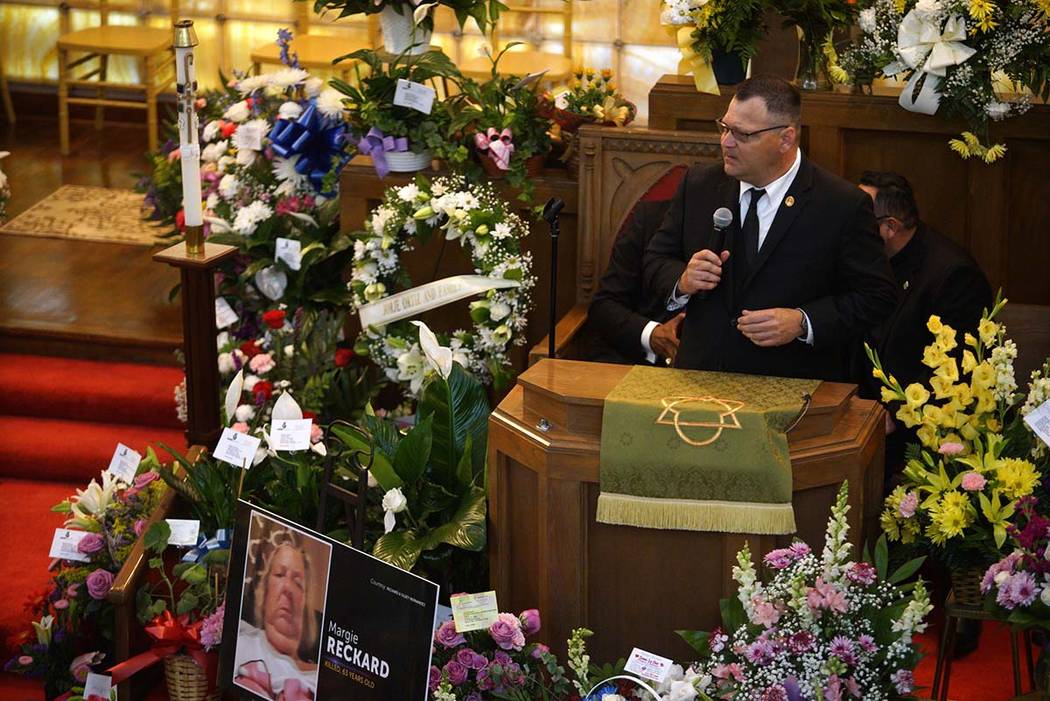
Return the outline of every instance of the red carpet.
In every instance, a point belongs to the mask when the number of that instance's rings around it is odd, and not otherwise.
[[[0,462],[0,532],[7,538],[0,563],[0,582],[4,583],[0,612],[0,653],[6,662],[8,638],[29,629],[29,618],[23,607],[28,596],[42,592],[48,583],[48,550],[55,527],[61,526],[65,516],[50,512],[50,507],[84,487],[107,466],[118,441],[143,453],[147,445],[164,442],[180,449],[186,447],[175,409],[173,389],[183,376],[180,370],[168,367],[72,360],[0,353]],[[42,698],[39,684],[5,673],[0,676],[0,701],[19,701]]]
[[[1008,626],[998,623],[984,622],[978,649],[961,659],[953,662],[947,698],[957,701],[1006,701],[1014,697],[1013,677]],[[921,687],[915,696],[922,698],[930,698],[936,662],[937,649],[941,632],[940,627],[932,628],[919,638],[926,655],[916,671],[916,681]],[[1018,647],[1021,658],[1022,688],[1026,694],[1030,690],[1027,680],[1027,672],[1023,648]],[[1038,659],[1038,650],[1033,650],[1033,663]]]

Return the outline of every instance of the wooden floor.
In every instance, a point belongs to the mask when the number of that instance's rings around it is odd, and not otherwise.
[[[173,351],[181,345],[181,311],[179,305],[168,301],[168,293],[179,280],[176,270],[151,261],[151,249],[140,246],[6,235],[0,235],[0,350],[83,357],[175,363]],[[13,189],[7,215],[12,218],[64,184],[131,188],[147,168],[145,125],[107,122],[100,133],[87,121],[71,123],[71,155],[64,158],[59,153],[57,118],[19,112],[17,125],[0,122],[0,149],[12,152],[1,164]]]

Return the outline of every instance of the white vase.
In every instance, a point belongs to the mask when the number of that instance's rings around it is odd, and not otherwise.
[[[407,172],[415,172],[428,169],[433,159],[433,155],[428,149],[418,154],[411,151],[395,152],[387,152],[385,156],[390,172],[404,173]]]
[[[401,6],[401,13],[389,4],[383,7],[379,16],[385,51],[394,54],[400,54],[409,49],[407,53],[413,55],[425,53],[429,48],[432,31],[414,25],[413,14],[413,6],[407,2]]]

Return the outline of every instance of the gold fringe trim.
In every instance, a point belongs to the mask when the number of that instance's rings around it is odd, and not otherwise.
[[[733,502],[729,501],[651,498],[612,493],[601,493],[598,500],[596,521],[603,523],[647,528],[769,535],[782,535],[797,532],[791,503]]]

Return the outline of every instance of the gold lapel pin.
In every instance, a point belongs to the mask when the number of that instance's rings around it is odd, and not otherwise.
[[[789,195],[785,198],[784,202],[787,207],[793,207],[795,203],[795,199],[793,196]]]

